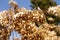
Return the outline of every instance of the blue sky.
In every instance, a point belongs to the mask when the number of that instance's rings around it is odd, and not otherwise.
[[[30,0],[16,0],[19,6],[20,7],[24,7],[28,9],[31,9],[30,5],[30,3],[31,5]],[[0,11],[7,10],[9,9],[9,0],[0,0]],[[17,34],[14,30],[11,34],[13,35],[14,33],[15,36],[20,34]],[[60,0],[55,0],[59,6],[60,3]],[[11,39],[13,36],[11,36],[10,40],[13,40]],[[18,37],[19,37],[20,36],[18,36]]]
[[[19,6],[20,7],[24,7],[28,9],[31,9],[30,5],[30,3],[31,5],[30,0],[16,0]],[[9,5],[8,1],[10,0],[0,0],[0,11],[2,11],[8,9],[9,9]],[[60,4],[60,0],[54,0],[58,3],[56,4]]]
[[[20,7],[24,7],[28,9],[31,9],[30,4],[31,4],[29,0],[16,0],[19,6]],[[9,2],[8,1],[10,0],[0,0],[0,11],[1,11],[5,10],[9,8]]]

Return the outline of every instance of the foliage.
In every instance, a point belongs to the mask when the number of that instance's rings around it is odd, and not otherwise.
[[[45,11],[51,6],[56,6],[57,5],[56,2],[55,2],[52,0],[30,0],[32,4],[31,5],[31,6],[33,9],[39,7],[43,10]]]

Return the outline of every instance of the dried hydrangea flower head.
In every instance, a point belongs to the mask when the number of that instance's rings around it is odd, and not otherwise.
[[[1,32],[0,31],[1,35],[0,33],[1,38],[0,36],[1,40],[8,40],[12,30],[13,29],[9,27],[9,21],[8,12],[9,14],[8,10],[4,10],[6,11],[2,11],[0,14],[1,17],[0,22],[0,26],[1,30],[0,28]]]
[[[48,13],[51,14],[55,15],[56,16],[60,17],[60,6],[58,5],[59,6],[49,7],[48,9]]]
[[[8,11],[6,10],[4,11],[2,11],[0,15],[1,19],[0,17],[0,23],[3,27],[4,24],[4,26],[8,26],[8,18],[7,14],[8,16]]]
[[[29,12],[28,15],[28,19],[34,22],[44,23],[45,19],[45,16],[42,10],[33,10]]]
[[[42,40],[49,40],[50,39],[55,40],[53,39],[57,40],[57,35],[55,31],[53,31],[55,30],[53,29],[57,27],[53,24],[54,25],[46,23],[42,25],[39,27],[39,32],[38,32],[41,37],[45,39]]]
[[[11,33],[11,30],[10,30],[5,27],[1,25],[0,26],[0,39],[3,40],[8,40]]]
[[[17,13],[17,15],[19,14],[20,15],[15,17],[16,18],[14,22],[15,23],[15,28],[14,28],[18,33],[22,34],[22,40],[37,40],[38,38],[39,40],[47,40],[48,39],[48,40],[52,38],[46,38],[50,36],[47,36],[49,34],[51,35],[51,33],[48,33],[51,32],[50,29],[52,29],[55,28],[55,26],[51,25],[48,24],[48,23],[43,24],[44,25],[44,27],[43,26],[40,26],[40,28],[39,28],[36,26],[35,22],[39,22],[37,19],[39,19],[39,17],[41,17],[41,14],[37,10],[32,10],[32,11],[28,12],[27,16],[23,16],[27,14],[21,14],[21,13]],[[23,18],[26,17],[26,20]],[[56,39],[57,37],[54,36],[53,38],[55,37]],[[33,17],[36,17],[33,19]],[[42,14],[44,16],[44,14]],[[41,18],[43,20],[43,18]],[[43,27],[42,29],[41,27]],[[53,36],[54,34],[52,34]],[[29,18],[31,18],[29,19]],[[46,28],[44,29],[44,28]],[[43,37],[43,36],[45,36]],[[23,12],[23,11],[22,12]],[[15,14],[16,15],[16,14]],[[21,15],[20,14],[21,14]],[[22,15],[22,16],[21,15]],[[41,23],[41,22],[40,22]],[[53,32],[52,32],[53,33]],[[55,33],[55,32],[54,32]],[[42,33],[42,34],[41,33]],[[56,34],[55,34],[56,35]]]
[[[0,27],[1,29],[0,29],[0,32],[1,34],[0,34],[0,38],[2,38],[2,40],[9,40],[9,37],[11,35],[11,32],[12,30],[16,30],[18,33],[22,35],[22,40],[57,40],[57,35],[56,35],[56,32],[54,31],[54,28],[56,28],[57,26],[53,24],[49,24],[45,22],[45,16],[42,10],[38,7],[38,9],[30,10],[24,8],[20,8],[18,9],[18,6],[17,3],[14,1],[13,0],[9,1],[10,4],[14,8],[14,12],[12,12],[12,10],[4,11],[3,12],[0,12],[0,13],[2,13],[2,14],[0,14],[0,16],[1,18],[0,18],[0,23],[1,24]],[[58,8],[60,8],[60,7],[57,6],[57,8],[53,7],[52,8],[49,8],[48,13],[50,13],[52,11],[53,15],[55,15],[55,13],[57,12],[57,15],[59,12],[58,12],[59,11]],[[49,21],[54,20],[55,19],[49,18]],[[14,40],[18,40],[18,39],[14,39]],[[16,12],[16,10],[18,11]],[[9,13],[8,15],[7,13]],[[13,13],[15,13],[14,15]],[[38,27],[38,26],[40,26]],[[4,38],[6,38],[4,39]],[[17,8],[17,9],[16,9]],[[54,9],[55,8],[55,9]],[[57,11],[58,10],[58,11]]]

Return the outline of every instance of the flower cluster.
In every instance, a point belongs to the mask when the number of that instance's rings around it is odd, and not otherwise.
[[[7,10],[0,12],[0,39],[3,40],[8,40],[9,37],[11,33],[12,29],[9,23],[9,19],[8,12]]]
[[[50,7],[48,9],[48,13],[51,14],[56,15],[54,16],[60,17],[60,5],[52,7]]]
[[[14,12],[11,11],[13,10],[8,11],[10,10],[6,11],[0,12],[0,38],[2,38],[2,40],[9,40],[9,36],[10,36],[12,30],[15,30],[22,35],[22,40],[58,40],[56,32],[54,31],[57,26],[53,24],[47,24],[49,23],[45,22],[45,18],[46,18],[43,12],[40,8],[32,10],[28,10],[24,8],[19,8],[18,10],[18,6],[16,2],[15,4],[14,0],[13,2],[11,1],[9,2],[12,7],[13,5],[14,11],[13,9]],[[60,14],[59,15],[60,9],[59,11],[60,6],[56,6],[58,7],[51,7],[48,9],[48,13],[50,13],[56,16],[59,16]],[[53,18],[50,18],[48,19],[49,21],[54,20]],[[15,39],[13,40],[17,40],[19,39]],[[10,13],[11,13],[11,14],[10,15]],[[13,13],[14,13],[14,14],[13,15]]]
[[[15,15],[19,15],[14,17],[16,19],[14,20],[15,28],[14,28],[16,31],[22,35],[22,40],[50,40],[51,39],[51,40],[57,40],[56,32],[52,30],[57,27],[57,26],[53,24],[48,24],[48,23],[44,22],[46,20],[44,19],[45,18],[44,13],[41,10],[40,11],[39,10],[32,10],[27,12],[27,13],[24,13],[24,11],[21,12],[21,11],[18,13],[15,14]],[[37,23],[37,22],[39,22]],[[39,25],[37,26],[37,25]],[[38,27],[38,26],[40,26]]]

